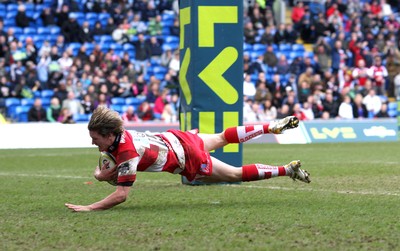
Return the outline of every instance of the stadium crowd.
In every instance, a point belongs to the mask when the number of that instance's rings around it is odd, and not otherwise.
[[[3,8],[6,19],[0,20],[0,107],[9,120],[18,120],[6,104],[7,99],[33,100],[26,111],[28,121],[41,121],[73,123],[81,118],[87,119],[98,105],[106,105],[120,112],[125,121],[149,121],[153,120],[176,121],[179,104],[179,52],[178,47],[179,33],[178,0],[97,0],[76,1],[72,0],[39,0],[14,3],[5,1],[0,5],[0,13]],[[344,119],[385,117],[394,116],[390,111],[390,105],[400,89],[400,25],[398,12],[400,8],[398,1],[372,0],[328,0],[321,4],[314,1],[296,1],[287,3],[291,9],[291,22],[278,23],[273,10],[274,0],[244,0],[244,56],[244,122],[266,121],[292,115],[304,120],[340,118]],[[40,28],[48,28],[50,33],[43,39],[37,36]],[[33,28],[33,33],[29,33],[29,28]],[[12,13],[10,5],[15,6]]]

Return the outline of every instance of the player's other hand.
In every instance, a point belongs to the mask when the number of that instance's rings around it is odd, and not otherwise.
[[[116,167],[112,168],[108,168],[108,162],[101,167],[101,168],[98,166],[97,165],[94,172],[94,176],[97,180],[102,181],[109,181],[116,180],[118,174],[117,169]]]
[[[88,211],[92,211],[91,207],[89,206],[77,205],[66,203],[65,202],[65,206],[74,212],[81,212]]]

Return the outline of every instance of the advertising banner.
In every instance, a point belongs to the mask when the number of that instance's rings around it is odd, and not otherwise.
[[[398,140],[397,135],[397,129],[396,120],[392,119],[378,119],[376,120],[360,120],[342,121],[312,121],[304,123],[305,124],[305,128],[311,143],[332,142],[363,142],[386,141],[394,141]]]
[[[180,130],[198,129],[202,133],[215,133],[220,132],[229,127],[241,125],[242,121],[243,105],[243,13],[243,0],[224,1],[202,0],[180,0],[180,56],[181,64],[179,76],[181,93]],[[221,160],[230,164],[238,166],[242,166],[242,145],[233,144],[217,150],[211,154]]]

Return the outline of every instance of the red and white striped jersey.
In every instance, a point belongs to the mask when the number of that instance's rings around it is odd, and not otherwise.
[[[381,65],[374,65],[369,68],[369,73],[370,77],[374,80],[377,86],[381,86],[384,85],[385,81],[385,79],[388,75],[388,72],[385,66]]]
[[[167,138],[157,135],[133,131],[125,131],[121,137],[118,147],[111,153],[115,158],[118,169],[118,185],[131,186],[135,180],[137,171],[156,172],[166,171],[173,173],[180,173],[182,170],[182,160],[178,159],[183,156],[183,169],[184,167],[184,159],[183,148],[181,153],[179,150],[179,142],[176,138],[177,145],[176,147],[174,142],[171,143]],[[176,137],[168,135],[173,142]]]

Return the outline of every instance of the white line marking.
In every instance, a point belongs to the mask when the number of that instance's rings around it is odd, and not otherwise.
[[[367,191],[362,191],[340,190],[332,190],[322,189],[306,188],[302,187],[292,188],[276,186],[264,186],[236,184],[225,184],[225,186],[236,188],[264,189],[274,190],[295,191],[320,192],[327,193],[350,194],[366,195],[381,196],[400,196],[400,193],[385,192]],[[90,176],[77,176],[61,175],[39,174],[15,173],[0,172],[0,176],[34,177],[47,178],[75,179],[90,179],[94,178]],[[137,181],[138,183],[167,184],[172,184],[172,181],[158,180],[151,179],[151,180],[142,179]]]

